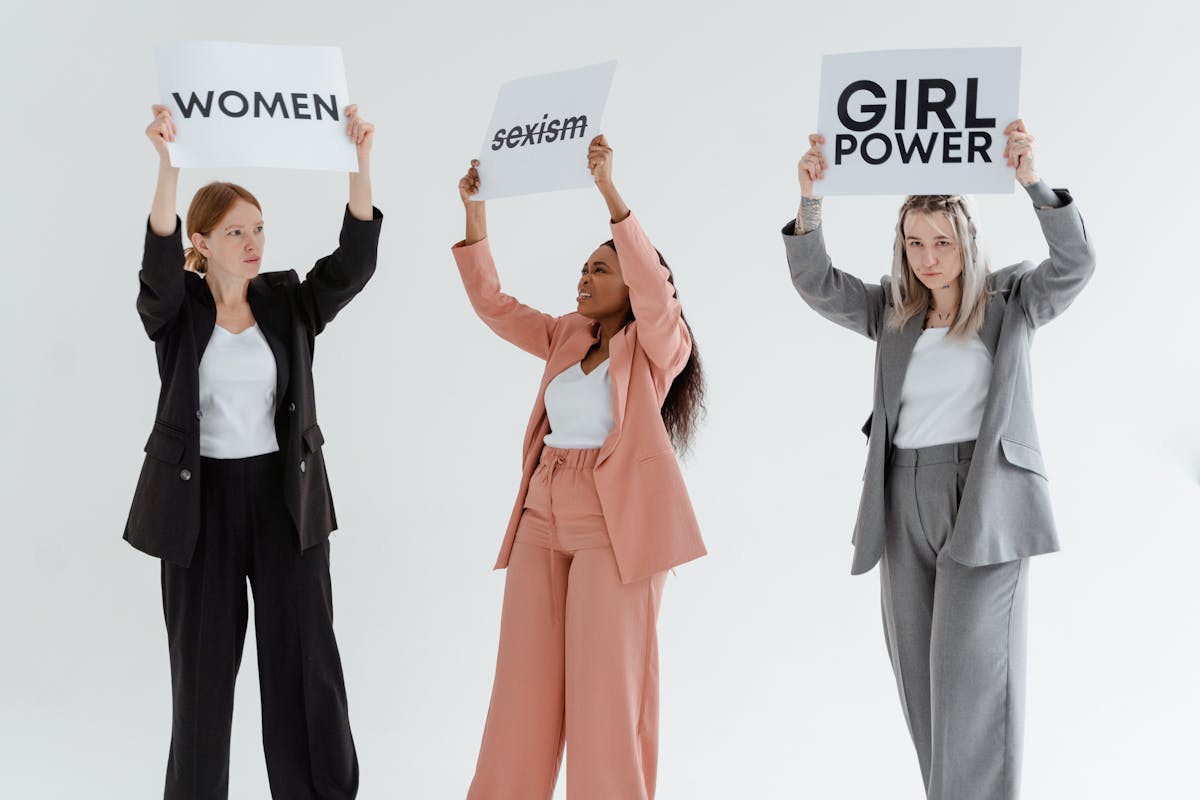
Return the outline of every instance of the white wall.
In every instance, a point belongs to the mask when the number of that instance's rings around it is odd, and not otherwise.
[[[27,3],[7,9],[1,51],[4,191],[0,195],[3,280],[0,496],[5,512],[0,568],[0,796],[18,798],[135,798],[159,796],[169,736],[169,678],[156,563],[120,541],[157,394],[154,356],[133,309],[141,242],[157,164],[143,133],[156,92],[151,46],[164,41],[207,39],[342,45],[353,97],[379,129],[374,160],[376,202],[386,214],[377,278],[321,339],[315,366],[327,458],[342,529],[332,545],[337,622],[366,797],[462,798],[472,771],[492,677],[503,574],[489,572],[519,476],[519,447],[541,364],[493,337],[468,309],[448,248],[463,232],[456,182],[478,146],[500,81],[617,57],[621,61],[606,120],[620,188],[672,265],[706,363],[711,411],[686,472],[711,554],[670,578],[661,619],[663,707],[660,798],[919,798],[919,777],[882,643],[876,574],[851,579],[849,538],[865,450],[859,428],[869,409],[872,344],[819,319],[791,289],[778,230],[798,204],[795,163],[815,122],[820,54],[881,48],[1022,45],[1022,113],[1036,135],[1042,175],[1075,193],[1100,257],[1096,278],[1069,313],[1039,334],[1035,357],[1039,421],[1065,552],[1037,559],[1033,570],[1025,797],[1179,797],[1195,788],[1198,653],[1195,567],[1200,550],[1200,388],[1194,319],[1197,25],[1193,3],[782,3],[442,3],[204,3]],[[599,195],[579,191],[490,203],[492,241],[509,291],[551,312],[571,310],[577,264],[609,233]],[[322,173],[231,170],[184,173],[181,209],[199,184],[221,176],[247,184],[263,200],[269,231],[266,268],[305,268],[335,245],[346,178]],[[827,238],[836,263],[872,280],[887,270],[896,197],[827,201]],[[233,798],[266,798],[253,645],[248,642],[234,723]],[[1030,204],[1021,194],[979,200],[995,265],[1046,253]]]

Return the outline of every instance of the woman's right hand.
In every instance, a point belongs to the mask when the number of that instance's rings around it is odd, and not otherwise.
[[[471,201],[471,196],[475,194],[479,191],[480,183],[480,177],[477,168],[480,162],[476,159],[472,159],[470,166],[467,172],[460,180],[458,184],[461,199],[465,207],[469,208],[475,201]]]
[[[823,178],[828,165],[822,151],[822,146],[825,142],[825,138],[817,132],[809,135],[810,147],[798,162],[798,175],[802,190],[802,196],[810,198],[814,196],[813,191],[814,182]]]
[[[145,133],[153,144],[161,159],[169,162],[169,153],[167,147],[167,142],[175,142],[177,132],[170,109],[166,106],[156,104],[151,107],[155,117],[147,127]]]

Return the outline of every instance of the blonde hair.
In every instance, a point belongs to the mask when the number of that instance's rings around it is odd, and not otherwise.
[[[980,253],[976,227],[971,215],[966,198],[958,195],[912,195],[907,197],[900,209],[897,222],[891,278],[892,310],[889,321],[894,328],[901,328],[930,302],[931,293],[918,278],[908,262],[905,244],[904,224],[909,213],[941,214],[949,221],[962,258],[962,293],[957,314],[948,336],[966,338],[976,333],[982,325],[988,293],[987,280],[990,270],[986,257]]]
[[[187,215],[187,236],[189,241],[195,232],[207,237],[217,225],[240,199],[253,205],[261,212],[261,206],[252,193],[237,184],[225,182],[212,182],[200,188],[192,199]],[[185,249],[185,269],[204,274],[207,268],[207,259],[192,246]]]

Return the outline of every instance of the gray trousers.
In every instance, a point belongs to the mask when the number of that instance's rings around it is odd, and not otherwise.
[[[885,636],[904,711],[930,800],[1016,800],[1019,790],[1024,705],[1028,558],[984,567],[967,567],[950,559],[947,546],[970,464],[973,442],[893,452],[887,479],[887,539],[881,565],[882,607]]]

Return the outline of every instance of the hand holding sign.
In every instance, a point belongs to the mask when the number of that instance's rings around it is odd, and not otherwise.
[[[823,153],[824,137],[818,133],[809,134],[810,148],[802,157],[798,165],[798,173],[803,197],[813,197],[813,191],[814,181],[824,177],[828,164]]]
[[[1006,127],[1004,134],[1008,139],[1004,152],[1007,166],[1015,168],[1017,180],[1024,186],[1028,186],[1038,182],[1039,178],[1034,163],[1033,144],[1035,140],[1033,136],[1029,135],[1023,120],[1017,119]]]
[[[372,146],[375,129],[374,125],[361,119],[358,115],[358,107],[355,103],[345,109],[347,124],[346,130],[351,141],[355,143],[357,154],[361,169],[368,158]]]
[[[602,134],[593,138],[589,144],[588,153],[588,168],[596,185],[607,204],[611,220],[618,223],[631,213],[614,186],[612,179],[612,148],[608,145],[606,137]]]
[[[468,171],[460,180],[458,184],[461,199],[465,206],[470,207],[471,200],[471,196],[479,192],[480,184],[480,178],[478,170],[479,163],[479,159],[472,159]]]
[[[612,186],[612,148],[608,146],[606,138],[601,134],[591,140],[588,151],[588,168],[597,187]]]
[[[166,143],[176,141],[176,130],[170,109],[166,106],[156,104],[151,107],[155,118],[147,127],[145,133],[151,141],[161,158],[169,161],[169,152]]]

